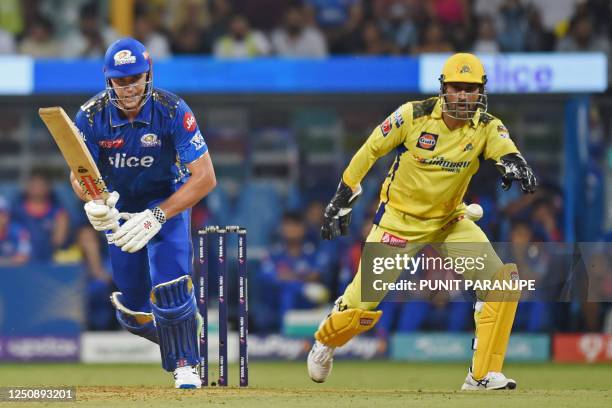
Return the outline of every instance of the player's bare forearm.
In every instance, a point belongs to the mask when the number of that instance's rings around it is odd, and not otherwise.
[[[191,173],[189,180],[177,191],[173,194],[165,201],[158,206],[163,210],[166,217],[168,219],[192,207],[208,194],[216,185],[216,179],[211,159],[208,152],[187,166]]]

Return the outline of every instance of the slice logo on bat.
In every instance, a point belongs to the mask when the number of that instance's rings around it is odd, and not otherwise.
[[[196,127],[196,121],[194,115],[190,112],[186,112],[184,115],[183,122],[184,129],[190,132],[194,131]]]
[[[124,141],[123,137],[118,139],[112,140],[99,140],[98,145],[102,148],[109,149],[113,149],[120,148],[124,145]]]
[[[438,136],[439,135],[426,132],[422,132],[419,138],[418,139],[417,144],[416,146],[422,149],[432,151],[434,150],[437,143]]]
[[[132,55],[131,51],[129,50],[121,50],[114,54],[114,62],[115,66],[118,66],[128,64],[132,64],[136,62],[136,57]]]
[[[145,156],[141,157],[133,156],[128,157],[125,153],[117,153],[113,156],[109,156],[109,162],[112,167],[119,168],[123,168],[127,167],[131,168],[136,167],[151,167],[154,161],[154,157],[150,156]]]
[[[141,146],[144,147],[152,147],[161,146],[161,140],[158,139],[157,135],[150,133],[146,134],[141,137]]]
[[[407,243],[407,240],[396,236],[387,232],[385,232],[382,237],[380,242],[386,244],[390,246],[401,248],[405,248]]]
[[[392,123],[390,118],[387,118],[380,126],[381,131],[383,135],[383,137],[386,137],[388,135],[392,128]]]

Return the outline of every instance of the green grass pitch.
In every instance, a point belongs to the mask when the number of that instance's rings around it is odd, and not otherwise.
[[[77,386],[77,401],[70,403],[14,403],[0,402],[0,406],[105,407],[143,407],[148,408],[184,406],[257,407],[347,407],[351,408],[412,407],[484,407],[499,408],[532,407],[577,408],[612,407],[612,365],[522,364],[509,364],[504,368],[507,375],[518,380],[518,389],[514,391],[468,392],[458,391],[467,372],[464,364],[420,364],[378,361],[374,362],[336,361],[331,378],[324,384],[315,384],[307,376],[305,363],[273,362],[254,362],[250,364],[250,387],[246,389],[210,387],[199,390],[174,390],[171,376],[156,365],[21,364],[5,364],[0,367],[0,386]],[[237,384],[237,367],[231,366],[230,384]],[[215,371],[211,370],[210,380],[215,379]]]

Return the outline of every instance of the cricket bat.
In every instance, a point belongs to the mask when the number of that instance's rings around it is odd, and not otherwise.
[[[39,115],[49,130],[69,167],[79,183],[82,189],[89,198],[93,200],[105,201],[109,193],[105,183],[86,145],[80,132],[65,112],[62,107],[46,107],[39,109]]]

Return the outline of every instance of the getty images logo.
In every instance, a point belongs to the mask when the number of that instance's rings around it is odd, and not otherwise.
[[[122,168],[129,167],[127,168],[142,167],[151,167],[155,159],[151,156],[145,156],[141,157],[133,156],[127,157],[126,153],[117,153],[113,156],[109,156],[109,162],[112,167],[118,168]]]

